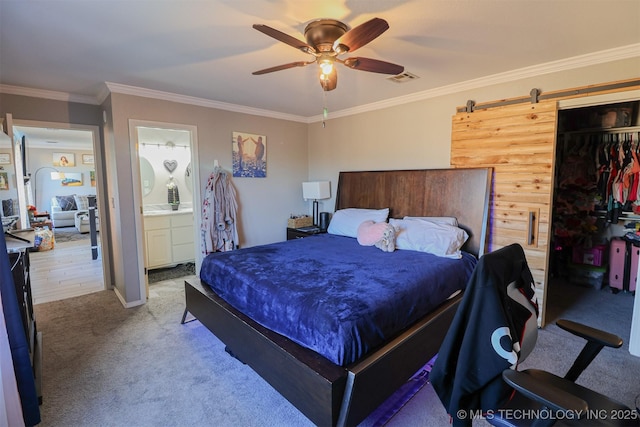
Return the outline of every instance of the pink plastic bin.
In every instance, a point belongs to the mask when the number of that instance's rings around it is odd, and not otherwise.
[[[597,245],[590,248],[584,248],[577,246],[573,246],[572,257],[572,262],[576,264],[580,264],[591,265],[599,267],[604,264],[604,256],[606,249],[606,245]]]
[[[623,289],[624,281],[624,273],[626,250],[626,241],[619,239],[613,239],[610,244],[609,261],[609,286],[613,288]]]
[[[631,244],[631,257],[629,287],[629,291],[635,291],[636,287],[636,284],[638,276],[638,265],[640,258],[640,247],[635,246]]]

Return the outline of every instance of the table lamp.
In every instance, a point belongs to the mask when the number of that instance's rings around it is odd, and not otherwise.
[[[312,182],[302,182],[303,192],[303,199],[308,200],[313,200],[313,225],[316,226],[318,225],[318,200],[327,199],[331,197],[330,192],[330,181],[316,181]]]

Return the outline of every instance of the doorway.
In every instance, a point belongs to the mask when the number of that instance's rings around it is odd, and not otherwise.
[[[194,126],[166,123],[130,120],[129,124],[131,140],[135,149],[134,157],[138,172],[134,177],[134,181],[136,210],[141,213],[136,225],[144,238],[138,241],[138,257],[142,260],[141,283],[145,288],[144,293],[149,297],[149,283],[155,281],[198,273],[201,260],[199,248],[200,200],[197,154],[197,128]]]
[[[601,97],[599,102],[585,105],[568,103],[559,112],[555,162],[556,166],[552,216],[552,244],[550,252],[548,315],[552,321],[578,306],[588,307],[584,317],[589,319],[602,314],[607,305],[612,307],[610,315],[602,317],[621,329],[614,331],[626,341],[629,336],[633,342],[632,325],[634,321],[634,288],[638,271],[637,264],[632,262],[633,245],[624,243],[628,233],[636,234],[635,224],[640,218],[640,206],[637,189],[622,188],[639,179],[631,174],[634,158],[640,153],[638,142],[640,135],[639,117],[640,101],[636,95],[622,94],[626,99]]]
[[[104,274],[108,269],[108,259],[104,255],[103,246],[99,231],[99,220],[102,204],[100,195],[104,194],[100,160],[97,127],[59,123],[14,120],[13,134],[25,141],[26,202],[41,214],[34,223],[37,231],[46,239],[50,229],[52,236],[51,245],[41,245],[39,250],[32,253],[31,266],[33,299],[36,304],[78,296],[107,289],[109,282]],[[95,196],[96,229],[95,240],[91,239],[89,223],[89,196]]]

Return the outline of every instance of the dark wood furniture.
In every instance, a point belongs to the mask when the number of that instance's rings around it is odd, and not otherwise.
[[[317,235],[315,234],[325,233],[317,227],[306,227],[308,228],[301,229],[291,228],[287,228],[287,240],[291,240]]]
[[[38,221],[47,220],[51,220],[50,213],[46,211],[44,212],[35,212],[33,216],[34,216],[34,219]]]
[[[459,304],[461,295],[448,300],[431,313],[364,358],[346,367],[336,365],[319,355],[261,326],[233,308],[222,299],[204,282],[196,279],[185,281],[186,309],[226,344],[230,352],[250,366],[313,422],[318,425],[355,425],[365,418],[437,353]],[[405,216],[455,216],[470,237],[464,249],[479,256],[485,251],[491,179],[491,168],[472,169],[411,170],[405,171],[340,172],[336,200],[336,210],[350,207],[369,208],[390,208],[390,217],[401,218]]]
[[[15,287],[18,304],[25,336],[27,340],[31,363],[33,369],[36,391],[39,403],[42,404],[42,332],[37,331],[37,325],[33,307],[33,302],[31,285],[29,252],[32,249],[35,236],[33,231],[28,230],[26,231],[16,231],[11,235],[6,235],[6,240],[11,270]]]
[[[33,228],[43,228],[45,227],[49,229],[49,230],[53,230],[53,224],[51,220],[43,219],[45,220],[37,219],[36,220],[30,221],[30,227]]]

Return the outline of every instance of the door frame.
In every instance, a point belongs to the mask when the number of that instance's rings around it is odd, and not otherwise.
[[[190,131],[191,153],[191,161],[193,185],[192,198],[194,225],[194,250],[196,271],[198,275],[202,261],[202,255],[200,249],[200,233],[201,213],[199,208],[201,204],[201,198],[199,168],[197,153],[198,153],[198,145],[197,126],[174,123],[133,119],[129,119],[129,134],[132,163],[132,168],[134,203],[134,211],[139,213],[135,219],[135,224],[138,236],[144,236],[142,180],[140,170],[140,160],[137,127],[150,127],[171,130]],[[140,295],[148,295],[148,280],[146,264],[145,247],[144,237],[140,237],[137,241],[137,249],[138,265],[141,267],[139,271]]]
[[[107,185],[104,178],[104,161],[102,153],[100,149],[100,126],[60,122],[54,122],[34,120],[22,120],[13,118],[12,122],[12,126],[74,130],[88,131],[92,133],[92,148],[94,156],[94,161],[96,181],[96,194],[100,196],[95,198],[98,210],[104,217],[102,221],[101,232],[102,237],[99,242],[102,261],[102,270],[104,287],[105,291],[111,288],[111,263],[109,241],[110,240],[104,237],[109,235],[109,231],[106,226],[106,216],[108,215],[104,201],[107,196]]]

